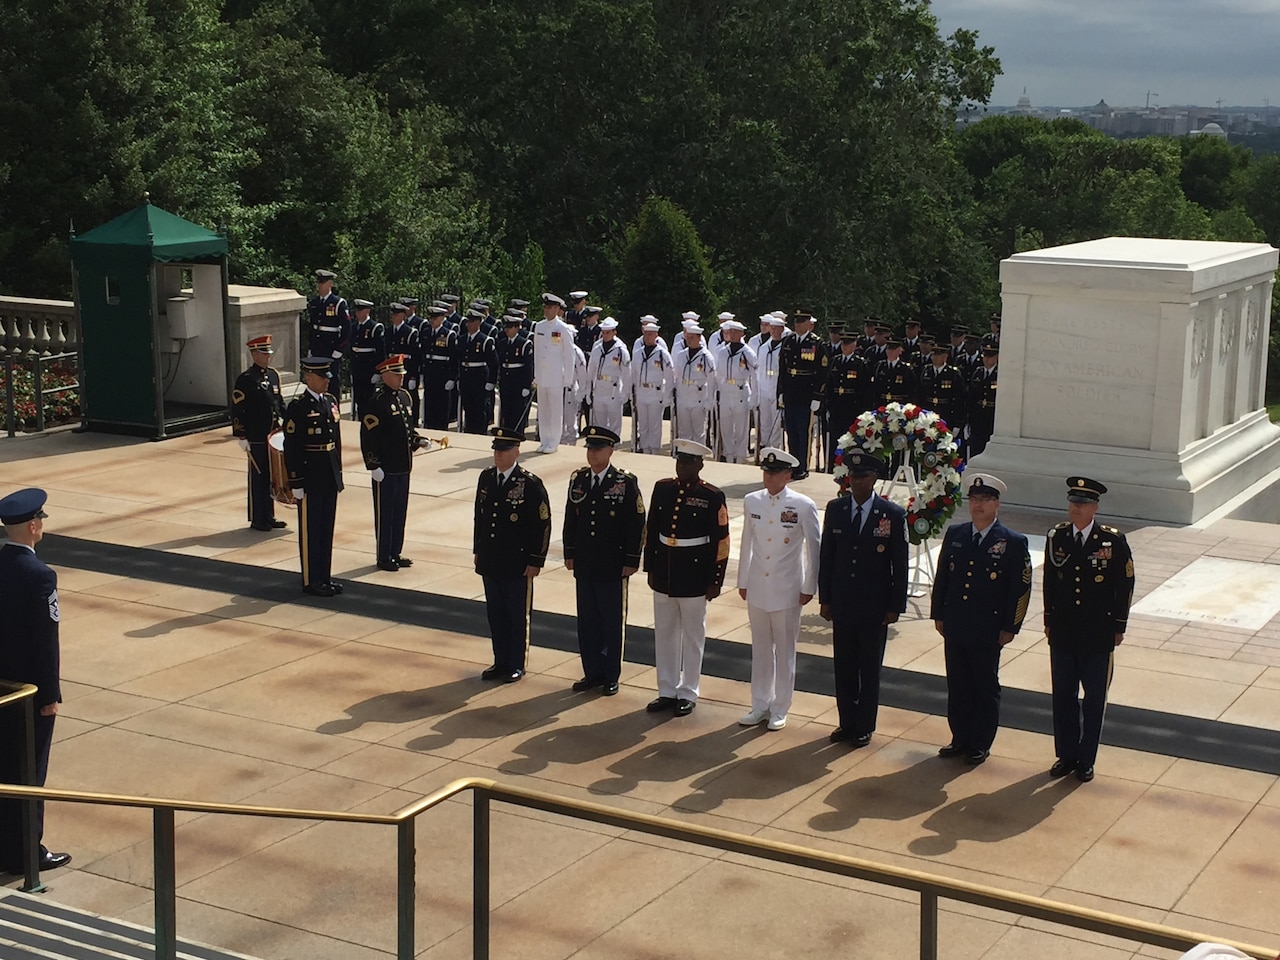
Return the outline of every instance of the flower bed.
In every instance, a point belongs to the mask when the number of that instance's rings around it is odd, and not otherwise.
[[[849,494],[849,469],[843,465],[844,454],[856,448],[880,457],[889,463],[896,453],[906,454],[906,462],[915,464],[918,471],[917,495],[897,498],[907,512],[907,522],[911,543],[918,544],[940,535],[955,512],[961,496],[960,477],[964,464],[950,429],[940,416],[913,404],[890,403],[875,410],[864,412],[838,440],[833,477],[838,483],[841,497]]]
[[[32,365],[25,361],[14,367],[15,429],[19,431],[34,430],[37,424],[37,404]],[[51,394],[46,392],[44,403],[45,428],[78,420],[80,416],[79,387]],[[78,381],[75,366],[61,362],[42,365],[44,391],[75,385]],[[7,367],[0,363],[0,425],[6,432],[9,428],[7,398]]]

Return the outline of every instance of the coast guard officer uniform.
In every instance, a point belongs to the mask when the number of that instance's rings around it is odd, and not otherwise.
[[[587,446],[588,465],[577,469],[570,477],[562,540],[566,566],[572,570],[575,580],[577,608],[577,634],[584,675],[572,688],[580,692],[599,686],[607,697],[617,693],[622,659],[629,577],[640,568],[646,516],[644,502],[635,476],[608,463],[619,438],[613,431],[591,424],[582,432]]]
[[[283,402],[278,371],[269,366],[269,358],[274,353],[271,335],[262,335],[246,342],[255,363],[237,377],[232,394],[232,418],[233,434],[248,457],[248,518],[253,530],[268,531],[285,527],[285,521],[275,519],[267,441],[267,436],[280,425],[283,411]]]
[[[1020,631],[1030,599],[1032,574],[1027,538],[1002,524],[995,515],[1006,484],[988,474],[965,474],[971,521],[950,526],[944,535],[931,601],[931,618],[944,641],[951,743],[939,751],[940,757],[962,756],[971,766],[985,762],[998,728],[1000,695],[999,668],[1001,649]]]
[[[1074,772],[1081,782],[1092,780],[1114,661],[1114,649],[1123,641],[1135,582],[1132,553],[1125,537],[1118,529],[1094,522],[1100,496],[1108,490],[1102,483],[1082,477],[1071,477],[1067,481],[1070,519],[1048,531],[1044,571],[1044,622],[1050,650],[1055,751],[1058,759],[1049,772],[1056,778]]]
[[[299,545],[303,590],[309,594],[330,597],[342,592],[342,586],[331,579],[332,547],[338,495],[343,489],[341,453],[340,413],[336,399],[323,389],[328,382],[329,358],[310,356],[301,361],[306,388],[289,404],[284,421],[284,454],[290,485],[299,509]]]
[[[493,433],[494,465],[483,470],[478,480],[474,512],[473,551],[476,572],[482,576],[494,658],[493,665],[482,672],[482,679],[513,683],[522,678],[527,667],[534,579],[545,565],[551,534],[551,517],[548,494],[541,480],[517,463],[523,432],[495,426]]]

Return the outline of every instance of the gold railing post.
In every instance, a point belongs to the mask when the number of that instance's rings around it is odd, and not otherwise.
[[[41,802],[33,797],[22,801],[23,856],[24,878],[23,892],[41,893],[47,888],[40,882],[39,871],[40,847],[40,816]],[[35,733],[35,710],[33,697],[26,697],[21,704],[23,729],[20,744],[21,782],[26,785],[35,785],[36,778]]]
[[[415,857],[415,817],[409,817],[397,824],[397,960],[415,960],[415,918],[416,896]]]
[[[174,809],[167,807],[156,806],[153,810],[154,909],[155,923],[155,960],[177,960],[175,839],[174,832]]]
[[[920,896],[920,960],[937,960],[938,920],[938,898],[935,892],[921,889]]]
[[[490,943],[490,794],[485,788],[477,787],[473,791],[473,960],[488,960]]]

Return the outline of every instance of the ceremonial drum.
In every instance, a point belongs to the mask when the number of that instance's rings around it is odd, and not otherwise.
[[[289,477],[284,454],[284,432],[278,428],[267,435],[267,442],[270,479],[273,499],[282,504],[291,506],[296,504],[289,481]]]

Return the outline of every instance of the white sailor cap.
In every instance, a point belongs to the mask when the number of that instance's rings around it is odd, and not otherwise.
[[[771,326],[775,324],[781,325],[782,321],[770,314],[766,314],[759,317],[759,323],[763,326]]]
[[[696,321],[700,320],[700,315],[693,311],[687,311],[682,314],[682,319],[686,321]]]
[[[720,330],[730,330],[745,331],[746,327],[741,323],[731,318],[722,321],[720,325]]]
[[[785,311],[780,310],[771,311],[771,316],[784,323],[788,315]]]
[[[684,327],[684,331],[685,333],[701,335],[705,332],[701,326],[695,323]]]
[[[607,317],[599,323],[601,331],[617,330],[618,324],[616,319],[612,317]]]
[[[650,314],[646,314],[640,317],[640,322],[643,324],[651,323],[656,324],[660,322],[655,315]]]
[[[717,319],[722,322],[735,319],[735,314],[726,311],[719,314]]]
[[[652,321],[648,321],[643,323],[641,328],[642,332],[659,332],[661,328],[658,323]]]

